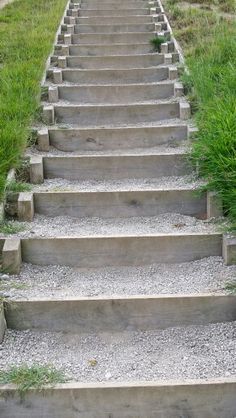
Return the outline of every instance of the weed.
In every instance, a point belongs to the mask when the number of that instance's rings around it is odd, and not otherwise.
[[[5,235],[17,234],[19,232],[23,231],[25,228],[22,224],[16,221],[5,221],[0,223],[0,233],[4,234]]]
[[[166,42],[168,41],[167,37],[159,35],[160,36],[157,36],[151,39],[150,42],[151,46],[152,46],[154,51],[160,53],[161,51],[161,45]]]
[[[15,384],[21,397],[24,397],[27,391],[31,389],[35,389],[40,391],[47,385],[54,385],[58,383],[64,383],[66,380],[64,373],[60,371],[49,365],[42,366],[37,364],[30,366],[25,365],[19,366],[12,366],[8,371],[0,370],[0,384]]]
[[[18,282],[6,280],[0,280],[0,291],[8,291],[12,289],[19,290],[25,290],[29,288],[29,287],[30,286],[25,283]]]
[[[222,12],[227,13],[234,13],[236,10],[236,4],[235,0],[219,0],[219,8]]]
[[[226,283],[225,286],[225,290],[229,291],[231,293],[236,293],[236,279],[235,281],[231,281]]]
[[[17,193],[29,191],[31,190],[31,185],[29,183],[19,182],[12,180],[6,184],[6,192],[15,192]]]

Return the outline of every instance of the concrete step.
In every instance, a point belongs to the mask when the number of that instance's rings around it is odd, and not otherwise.
[[[75,69],[63,69],[62,72],[63,81],[72,83],[85,84],[106,84],[104,85],[115,84],[113,85],[123,84],[155,82],[166,80],[169,78],[169,68],[164,66],[160,67],[154,68],[118,69],[85,70]]]
[[[66,57],[67,62],[67,66],[73,68],[86,69],[127,69],[155,67],[159,65],[163,65],[165,61],[165,57],[164,54],[146,54],[142,55],[141,54],[137,55],[129,55],[97,56],[70,56]]]
[[[117,12],[125,10],[134,9],[148,9],[148,2],[140,1],[139,1],[121,2],[123,3],[111,1],[109,2],[98,2],[94,3],[88,2],[84,2],[80,4],[80,9],[83,10],[91,9],[102,10],[117,10]],[[158,2],[153,2],[153,3],[152,7],[156,7],[158,6]]]
[[[81,16],[75,18],[75,20],[76,24],[81,25],[87,24],[88,25],[114,25],[133,24],[137,25],[142,24],[153,23],[154,19],[152,15],[138,15],[134,16],[130,15],[118,16],[118,15],[117,11],[116,14],[112,16],[102,16],[102,22],[101,20],[101,16],[96,17],[96,16],[81,17]],[[69,18],[65,18],[65,23],[69,23]]]
[[[106,128],[83,129],[79,127],[75,129],[70,128],[64,129],[49,127],[49,144],[62,151],[97,151],[116,150],[138,148],[147,148],[163,144],[174,144],[187,139],[188,133],[187,125],[181,124],[183,125],[167,125],[138,127]]]
[[[203,294],[205,295],[176,295],[146,296],[119,298],[68,298],[64,300],[49,298],[40,298],[17,300],[12,304],[7,305],[6,316],[8,328],[19,330],[27,330],[31,329],[52,332],[66,332],[78,334],[86,333],[118,333],[128,331],[147,331],[193,325],[206,325],[212,323],[236,321],[235,305],[236,301],[236,296]]]
[[[58,123],[74,124],[79,125],[82,127],[102,127],[105,125],[121,126],[130,124],[157,123],[157,121],[178,118],[180,115],[180,106],[179,102],[159,102],[155,104],[136,104],[114,105],[67,105],[59,104],[54,106],[55,120]]]
[[[23,262],[39,265],[61,265],[85,268],[90,268],[110,266],[135,266],[156,263],[175,263],[186,262],[200,259],[205,257],[218,256],[222,256],[222,234],[218,233],[207,233],[196,232],[194,233],[178,233],[142,235],[128,235],[98,236],[98,235],[86,237],[51,237],[47,238],[39,237],[21,239],[22,257]]]
[[[0,393],[3,400],[2,409],[5,418],[22,418],[38,418],[43,408],[45,415],[51,418],[71,418],[76,410],[80,410],[80,418],[103,418],[107,415],[122,418],[144,418],[156,418],[161,414],[163,418],[177,418],[176,410],[180,417],[191,416],[199,412],[201,418],[216,418],[216,410],[219,418],[225,418],[234,417],[236,412],[235,398],[236,384],[236,378],[225,378],[185,380],[177,380],[145,382],[134,380],[129,383],[125,381],[121,382],[77,383],[69,383],[52,386],[42,392],[33,390],[27,391],[27,398],[30,403],[31,409],[26,402],[19,402],[18,389],[11,385],[5,385],[0,389]],[[183,406],[183,398],[186,400]],[[104,369],[108,366],[104,364]]]
[[[130,154],[121,156],[117,155],[103,156],[104,155],[95,156],[91,155],[87,156],[53,156],[43,157],[44,175],[45,178],[62,178],[70,180],[88,180],[92,179],[101,180],[118,180],[130,178],[134,179],[149,178],[154,178],[168,176],[180,176],[189,173],[191,169],[186,161],[186,154],[182,153],[177,154],[174,150],[172,153],[162,153],[154,155]]]
[[[191,189],[172,189],[160,190],[140,191],[100,192],[83,192],[77,191],[38,192],[34,192],[34,208],[36,213],[51,217],[60,216],[69,216],[75,218],[79,218],[95,216],[102,218],[125,217],[154,216],[168,212],[172,212],[190,216],[202,217],[206,216],[206,195],[198,196],[195,190]]]
[[[67,85],[58,85],[58,92],[59,100],[64,100],[71,103],[84,104],[101,104],[105,103],[114,104],[121,104],[133,102],[134,103],[143,102],[150,102],[150,100],[160,100],[170,98],[175,96],[175,86],[174,82],[146,84],[109,85],[88,85],[84,86],[74,85],[71,86]]]
[[[154,23],[128,24],[102,24],[84,24],[80,23],[82,24],[76,24],[74,28],[74,30],[76,34],[81,33],[123,33],[123,34],[127,32],[131,33],[136,32],[154,32],[155,30],[155,25]]]
[[[128,55],[147,54],[151,52],[152,48],[149,42],[145,43],[126,44],[124,43],[112,44],[86,44],[76,45],[72,44],[69,48],[69,54],[73,56],[99,56]]]
[[[89,9],[83,10],[85,9],[80,9],[79,14],[80,17],[94,17],[98,16],[101,18],[99,23],[103,22],[103,17],[110,16],[118,17],[129,16],[141,16],[150,15],[150,9],[148,8],[131,8],[129,9],[122,10],[110,9],[99,10],[95,9]]]
[[[104,1],[106,2],[103,1],[99,2],[84,2],[80,3],[80,9],[83,10],[91,9],[102,10],[116,10],[119,12],[120,10],[133,9],[148,9],[149,7],[148,1],[140,1],[120,2],[119,3],[112,1],[108,1],[110,2]],[[158,6],[158,2],[156,1],[152,3],[152,7],[156,7]]]
[[[106,44],[107,47],[110,44],[130,44],[145,43],[149,43],[151,39],[156,36],[156,32],[145,32],[137,31],[139,32],[115,33],[81,33],[72,35],[72,44],[82,44],[92,45],[97,44],[101,45]]]

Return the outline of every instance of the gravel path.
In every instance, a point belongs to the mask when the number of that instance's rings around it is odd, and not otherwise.
[[[46,179],[43,184],[35,185],[32,188],[33,191],[59,191],[63,190],[68,191],[107,191],[120,191],[125,190],[129,191],[136,190],[163,190],[172,188],[179,189],[194,189],[203,185],[202,181],[194,179],[192,175],[186,175],[188,176],[176,177],[162,177],[155,179],[129,179],[105,181],[96,180],[82,181],[70,181],[62,178]]]
[[[86,150],[88,151],[83,150],[74,152],[62,151],[52,147],[50,147],[50,151],[43,154],[44,157],[53,157],[57,156],[68,157],[78,157],[90,155],[93,156],[115,156],[126,155],[124,156],[131,155],[153,155],[160,154],[164,155],[175,154],[185,154],[189,151],[188,145],[184,142],[174,142],[167,144],[163,144],[155,147],[137,148],[128,149],[110,150],[100,150],[102,151]],[[39,155],[43,153],[32,147],[27,149],[26,156]]]
[[[36,363],[45,364],[52,364],[56,367],[62,369],[70,379],[82,382],[101,381],[162,380],[171,379],[206,378],[236,376],[236,322],[203,326],[194,326],[183,328],[172,328],[150,332],[135,332],[119,333],[111,335],[107,334],[98,335],[92,334],[78,336],[69,334],[58,333],[23,331],[7,331],[5,340],[0,349],[0,368],[5,369],[11,365],[30,364]]]
[[[92,269],[84,269],[72,268],[64,266],[38,266],[24,263],[19,276],[0,275],[0,292],[13,299],[44,297],[49,297],[57,299],[63,299],[67,297],[78,297],[128,295],[182,294],[215,293],[224,293],[225,283],[234,280],[236,276],[236,266],[225,266],[221,257],[211,257],[187,263],[175,264],[155,264],[147,266],[133,267],[111,267]]]
[[[66,216],[50,217],[39,215],[35,216],[33,222],[22,222],[23,230],[16,234],[22,237],[34,237],[38,236],[42,237],[75,236],[104,236],[123,235],[127,236],[134,235],[142,235],[164,233],[212,233],[220,231],[218,220],[199,220],[194,217],[171,213],[166,213],[158,216],[148,217],[116,218],[112,218],[104,219],[96,217],[86,218],[73,218]]]

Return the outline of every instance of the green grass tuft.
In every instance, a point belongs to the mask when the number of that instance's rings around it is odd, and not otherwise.
[[[30,191],[32,188],[31,184],[23,182],[18,182],[14,180],[12,180],[6,184],[6,192],[15,192],[17,193]]]
[[[16,221],[2,221],[4,222],[0,222],[0,233],[6,235],[16,234],[19,232],[23,231],[26,228],[22,224]]]
[[[168,38],[164,36],[160,36],[160,35],[158,36],[153,37],[155,38],[150,39],[150,43],[153,48],[153,50],[160,53],[161,51],[161,45],[169,40],[168,39]]]
[[[36,365],[30,366],[25,365],[17,367],[13,365],[8,371],[0,370],[0,384],[15,384],[21,397],[22,397],[31,389],[41,390],[47,385],[54,385],[58,383],[64,383],[66,380],[65,376],[63,372],[58,370],[51,366],[46,366]]]
[[[225,286],[225,289],[231,293],[236,293],[236,279],[235,281],[227,282]]]

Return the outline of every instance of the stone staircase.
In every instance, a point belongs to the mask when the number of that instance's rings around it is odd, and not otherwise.
[[[233,418],[236,414],[234,329],[236,317],[236,297],[223,292],[225,281],[235,275],[235,266],[225,266],[222,261],[222,233],[211,219],[221,214],[216,196],[211,193],[198,194],[199,182],[194,180],[186,155],[191,138],[190,107],[183,95],[183,88],[178,79],[178,54],[169,29],[169,25],[161,4],[144,0],[119,1],[105,0],[81,0],[81,4],[69,3],[61,27],[44,84],[48,98],[43,104],[44,125],[39,127],[37,148],[30,150],[30,178],[34,185],[32,193],[19,193],[18,216],[27,228],[16,237],[4,240],[3,263],[15,273],[9,280],[13,285],[10,295],[14,301],[6,305],[7,330],[1,356],[18,363],[50,362],[66,370],[73,381],[38,393],[30,392],[24,402],[19,403],[14,388],[8,387],[1,389],[6,395],[1,405],[0,417],[97,418]],[[162,44],[160,52],[153,52],[150,41],[158,32],[170,38]],[[225,240],[224,247],[226,261],[230,243]],[[14,283],[19,282],[27,287],[14,290]]]

